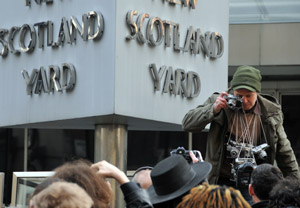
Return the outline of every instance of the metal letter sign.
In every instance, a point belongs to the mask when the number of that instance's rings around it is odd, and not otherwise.
[[[189,98],[193,98],[198,96],[200,92],[201,88],[201,82],[198,74],[195,72],[190,71],[186,73],[185,70],[181,69],[176,69],[174,74],[173,67],[161,66],[159,70],[158,71],[155,63],[149,65],[150,72],[153,80],[154,87],[154,91],[160,91],[161,89],[161,83],[163,75],[165,74],[163,90],[161,91],[164,93],[169,93],[176,96],[177,95],[181,95],[184,97]]]
[[[62,92],[63,90],[67,91],[67,92],[72,90],[75,86],[76,82],[76,71],[74,65],[69,63],[63,63],[61,67],[61,72],[59,66],[54,65],[50,65],[48,68],[48,79],[47,77],[46,70],[42,67],[41,66],[39,72],[37,69],[33,69],[30,76],[29,76],[27,71],[26,70],[22,70],[22,74],[25,81],[26,87],[26,91],[28,95],[32,95],[33,89],[35,94],[41,94],[41,92],[47,93],[51,92],[54,93],[54,89],[58,92]]]
[[[181,51],[186,53],[195,54],[200,54],[201,51],[208,57],[212,59],[219,58],[223,55],[224,49],[224,42],[223,38],[221,34],[216,32],[207,32],[203,35],[200,28],[195,29],[191,25],[187,30],[184,44],[180,43],[181,28],[180,24],[172,22],[168,20],[162,20],[158,17],[150,17],[150,14],[145,13],[138,15],[138,12],[135,10],[129,10],[126,15],[126,19],[127,25],[130,31],[130,34],[126,36],[126,40],[130,41],[136,39],[140,44],[148,43],[150,46],[155,47],[159,46],[164,40],[164,46],[169,47],[173,46],[174,51]],[[145,19],[148,19],[146,30],[143,35],[142,29],[144,24]],[[195,6],[197,1],[189,1],[186,3]],[[157,32],[156,39],[154,33]],[[171,43],[173,37],[173,45]]]
[[[38,48],[43,49],[45,44],[44,43],[44,34],[47,33],[47,47],[63,47],[64,43],[69,44],[76,42],[76,32],[78,31],[83,41],[94,40],[100,40],[104,32],[104,20],[103,15],[99,12],[91,11],[86,14],[82,14],[82,21],[81,25],[75,16],[71,16],[69,21],[66,17],[62,17],[61,20],[56,43],[53,39],[54,23],[51,21],[46,21],[40,22],[33,24],[24,24],[20,27],[14,26],[9,29],[0,29],[0,42],[2,46],[2,49],[0,53],[0,56],[5,57],[8,55],[8,51],[14,54],[18,55],[22,52],[27,53],[33,52],[36,47],[36,43],[38,42]],[[19,45],[18,43],[19,48],[16,50],[14,43],[15,38],[18,38]],[[25,43],[27,35],[29,33],[30,38],[28,43]],[[26,4],[30,5],[32,1],[26,1]],[[40,0],[35,2],[39,4],[44,1]],[[36,35],[36,27],[38,31],[38,35]],[[46,3],[51,1],[44,0]],[[8,32],[7,39],[5,37]]]

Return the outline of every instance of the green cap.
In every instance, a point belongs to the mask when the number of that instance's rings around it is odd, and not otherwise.
[[[232,78],[230,85],[230,88],[234,90],[242,89],[246,89],[253,92],[260,92],[261,90],[261,82],[260,82],[262,78],[259,70],[251,66],[239,66],[233,76],[233,80]]]

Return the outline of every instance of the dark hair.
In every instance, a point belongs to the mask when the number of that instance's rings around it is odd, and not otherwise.
[[[48,178],[47,178],[36,187],[31,197],[35,196],[36,195],[43,190],[52,184],[52,183],[59,182],[63,181],[63,180],[58,178],[52,177]]]
[[[82,160],[76,160],[78,161],[69,162],[59,167],[54,170],[56,172],[54,176],[55,177],[62,179],[68,182],[76,183],[80,186],[87,192],[94,202],[94,208],[105,208],[109,207],[109,203],[111,202],[112,196],[112,191],[109,187],[106,180],[101,176],[97,175],[95,171],[90,168],[91,164],[90,162]]]
[[[278,181],[283,179],[283,175],[279,168],[275,167],[272,165],[266,163],[264,164],[258,165],[253,171],[251,177],[251,182],[255,195],[261,200],[268,200],[269,198],[269,194]]]
[[[235,189],[231,187],[215,185],[209,185],[205,182],[200,185],[191,189],[189,194],[184,197],[180,204],[178,204],[177,208],[187,208],[185,207],[192,208],[234,208],[251,208],[251,207],[241,194],[240,191]]]
[[[156,204],[153,205],[154,208],[173,208],[177,207],[178,204],[182,201],[183,197],[189,193],[189,191],[185,193],[180,196],[168,201]]]
[[[143,166],[139,168],[134,172],[134,173],[132,177],[134,178],[136,174],[144,170],[151,170],[154,168],[150,166]]]
[[[278,208],[285,207],[300,207],[300,181],[295,179],[290,178],[286,178],[278,182],[270,193],[270,207],[274,207]]]

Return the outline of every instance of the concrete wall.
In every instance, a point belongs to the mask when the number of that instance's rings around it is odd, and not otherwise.
[[[254,24],[234,25],[230,25],[229,30],[229,66],[240,65],[300,65],[300,43],[299,39],[300,29],[300,23],[281,23],[279,24]]]
[[[226,83],[228,60],[228,19],[229,15],[228,0],[221,1],[213,0],[204,2],[196,1],[188,1],[197,3],[194,8],[173,3],[174,1],[153,0],[149,1],[134,0],[126,1],[120,0],[100,1],[96,0],[82,1],[69,0],[65,1],[55,0],[49,4],[44,1],[39,5],[33,0],[30,6],[25,6],[25,1],[13,0],[4,2],[0,8],[0,28],[9,30],[14,26],[21,27],[25,24],[33,25],[45,21],[52,21],[54,26],[54,43],[58,40],[61,24],[65,17],[70,26],[71,16],[75,16],[81,25],[82,15],[92,11],[102,13],[104,20],[104,33],[100,40],[83,40],[77,32],[76,43],[68,44],[66,37],[63,44],[57,47],[45,46],[47,38],[44,33],[44,48],[39,48],[37,42],[32,52],[22,52],[18,55],[9,52],[6,57],[0,57],[0,115],[0,127],[11,126],[37,128],[93,128],[95,124],[120,123],[131,126],[141,125],[141,120],[150,121],[142,126],[147,128],[152,123],[162,122],[174,124],[180,126],[182,118],[187,111],[203,102],[212,92],[226,89]],[[150,18],[154,17],[180,25],[179,48],[184,47],[186,38],[191,25],[194,30],[200,29],[204,37],[207,32],[215,32],[222,35],[224,44],[222,57],[214,58],[210,57],[202,51],[198,54],[193,54],[189,47],[187,52],[173,50],[173,28],[170,34],[172,39],[170,47],[165,47],[165,40],[157,46],[152,46],[148,42],[144,44],[138,43],[136,39],[127,41],[126,37],[131,34],[126,13],[131,10],[136,10],[139,14],[148,13]],[[26,92],[26,83],[21,73],[25,69],[29,75],[36,69],[43,67],[47,70],[49,65],[60,65],[64,63],[72,63],[76,70],[76,84],[74,89],[50,92],[33,93],[29,96]],[[154,63],[159,68],[164,65],[178,69],[183,69],[186,74],[190,71],[198,74],[201,83],[200,94],[193,98],[175,95],[170,92],[163,93],[162,89],[166,79],[166,72],[160,81],[161,85],[160,91],[154,91],[154,83],[150,72],[149,65]],[[19,51],[20,47],[18,40],[21,32],[17,32],[12,45]],[[25,42],[26,46],[30,44],[30,33],[26,32]],[[155,22],[153,32],[155,40],[158,35]],[[142,29],[145,37],[145,31],[149,18],[147,18]],[[216,42],[215,38],[207,37],[206,42]],[[6,33],[1,45],[9,39]],[[123,117],[122,121],[115,119],[115,115]],[[137,23],[137,14],[132,19]],[[169,80],[175,82],[175,76]],[[63,29],[64,35],[68,33]]]

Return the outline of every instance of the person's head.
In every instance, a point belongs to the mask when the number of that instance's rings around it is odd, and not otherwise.
[[[283,207],[287,207],[291,208],[296,207],[300,207],[300,181],[295,179],[290,178],[286,178],[278,182],[270,193],[270,207],[275,207],[279,208]]]
[[[243,109],[246,110],[250,110],[255,104],[257,100],[257,96],[258,94],[261,90],[261,80],[262,78],[259,70],[251,66],[241,66],[237,68],[237,69],[233,76],[233,77],[230,83],[230,87],[233,91],[234,95],[242,97],[243,101]]]
[[[139,183],[142,189],[148,189],[152,184],[151,178],[150,175],[153,168],[149,166],[145,166],[138,168],[133,175],[132,182]]]
[[[175,208],[249,208],[251,207],[248,203],[243,197],[239,191],[231,187],[222,186],[216,185],[208,185],[206,182],[196,187],[192,188],[189,194],[185,196],[178,206]]]
[[[63,164],[63,165],[55,169],[55,173],[54,177],[62,179],[68,182],[76,183],[80,186],[90,195],[94,202],[94,208],[104,208],[109,207],[112,197],[112,192],[111,188],[107,182],[104,178],[96,174],[96,172],[90,168],[91,163],[85,161],[79,160],[75,161]]]
[[[269,200],[269,195],[274,186],[279,182],[277,181],[283,180],[283,175],[279,168],[272,166],[274,165],[266,164],[267,163],[259,165],[253,170],[251,177],[251,181],[249,187],[249,193],[252,197],[254,202],[257,202],[263,200]]]
[[[205,181],[212,168],[211,164],[207,162],[200,162],[192,164],[189,164],[186,159],[180,155],[175,155],[167,158],[161,161],[155,166],[151,172],[151,178],[153,185],[148,188],[147,190],[151,203],[156,207],[162,207],[166,208],[171,207],[175,207],[182,200],[182,196],[188,193],[190,189]]]
[[[37,186],[32,194],[32,197],[36,195],[43,190],[52,184],[56,182],[60,182],[64,180],[58,178],[52,177],[49,178],[47,178],[43,181]]]
[[[32,198],[30,208],[86,208],[91,208],[93,204],[93,200],[91,198],[81,187],[74,183],[64,182],[55,182],[50,185],[46,188],[41,191]]]

